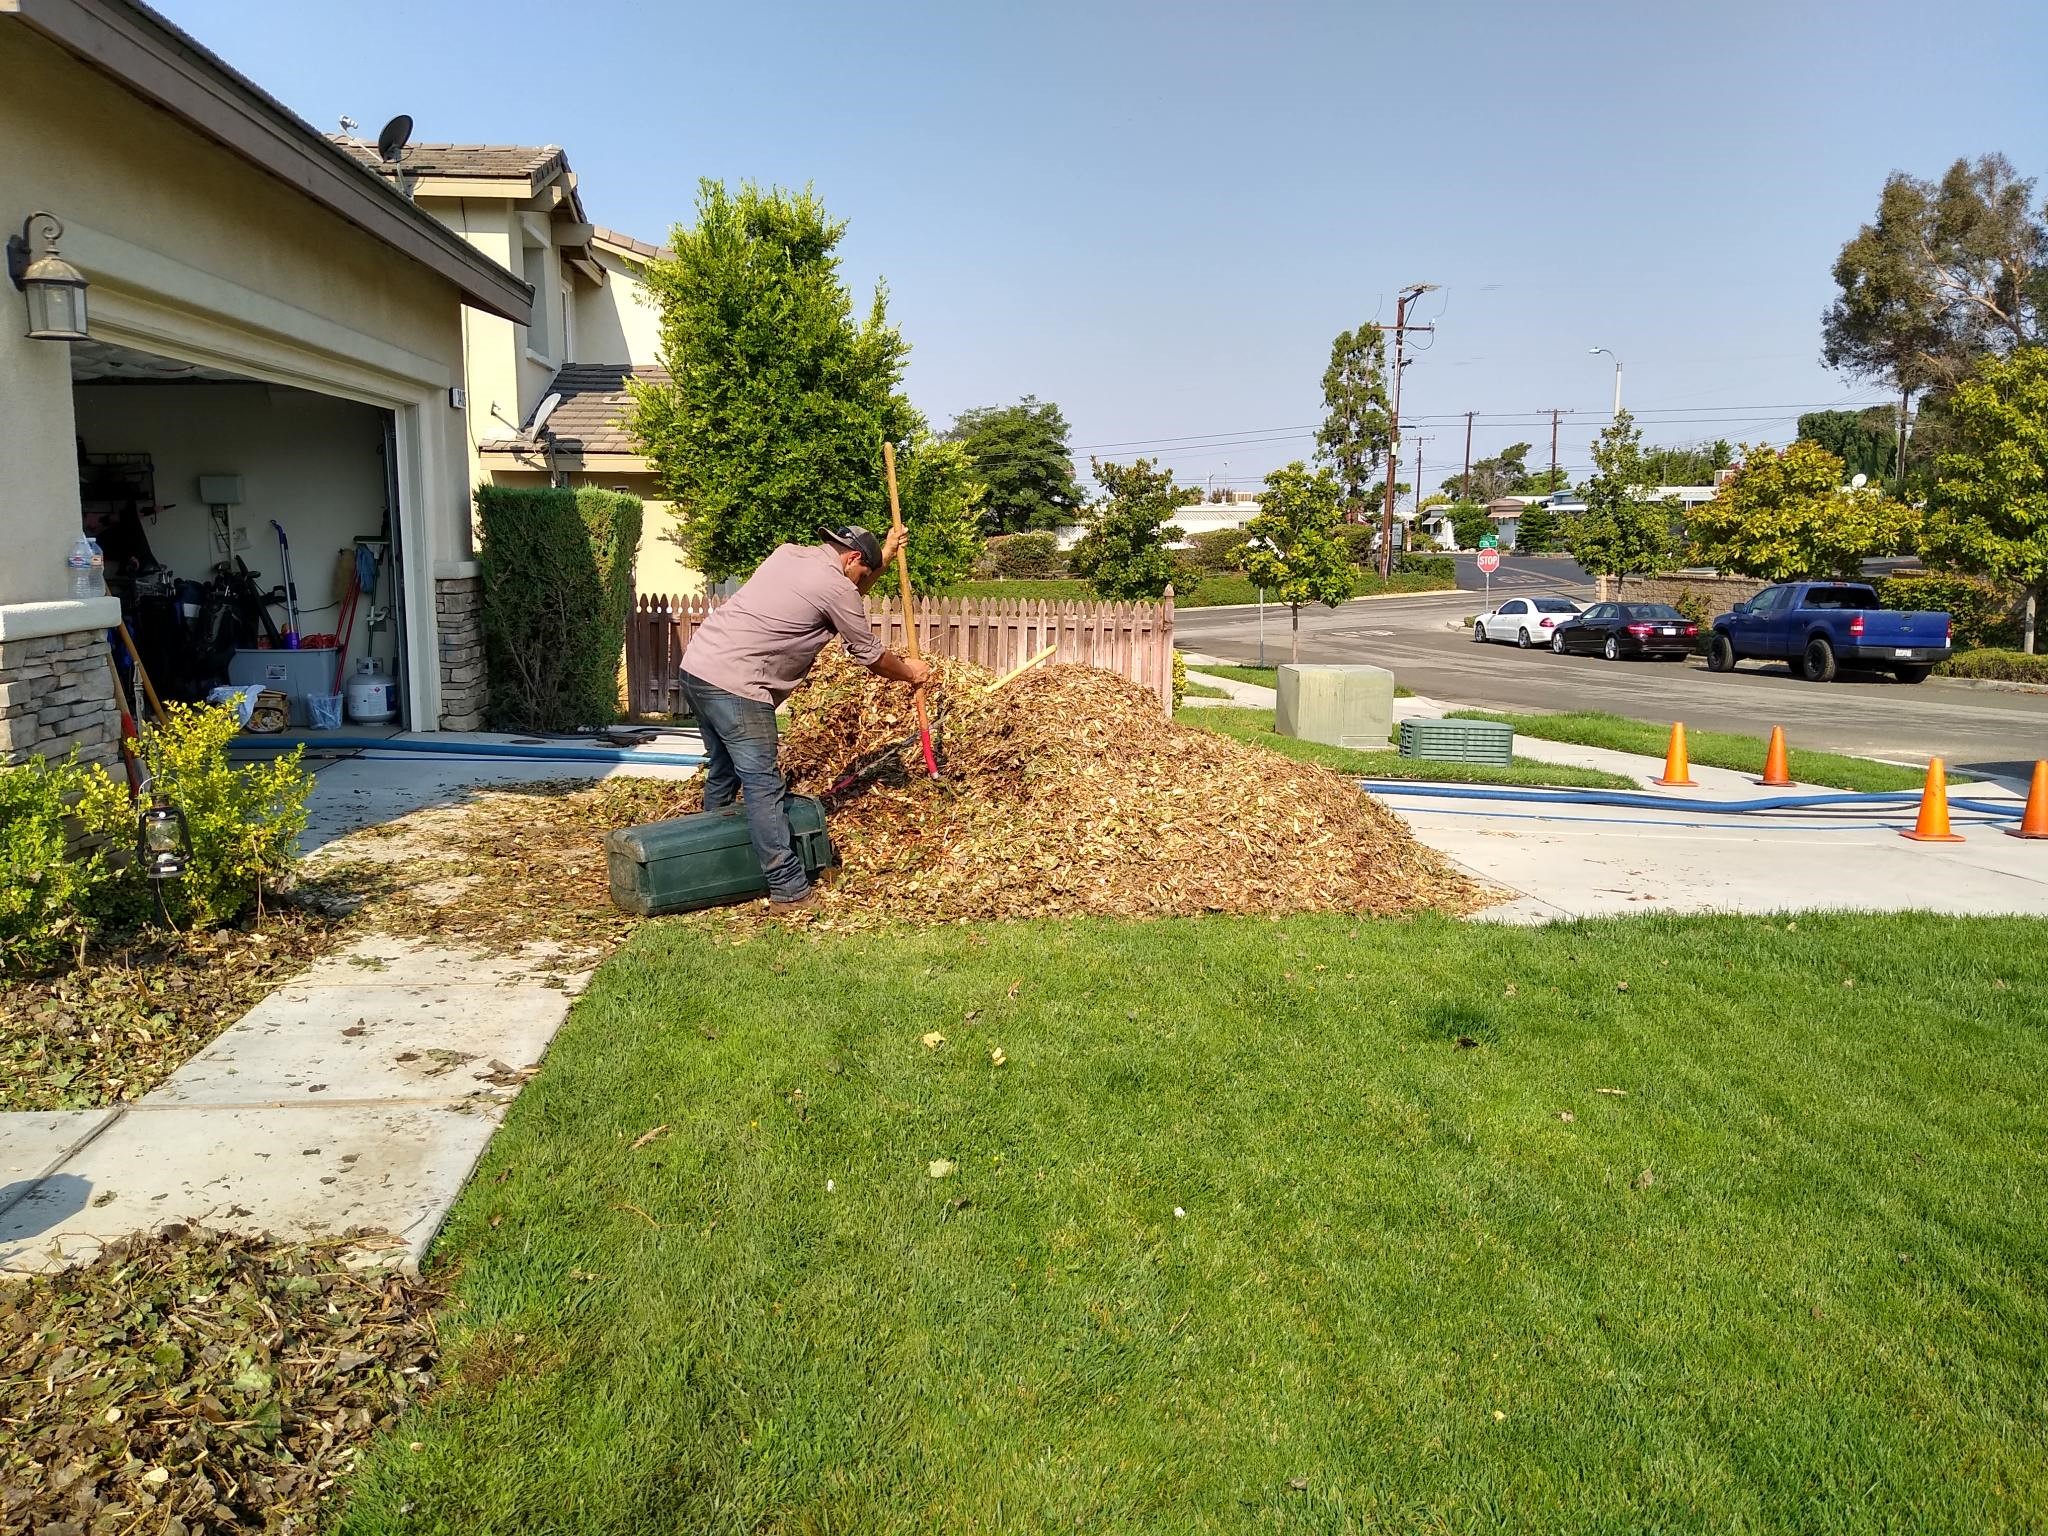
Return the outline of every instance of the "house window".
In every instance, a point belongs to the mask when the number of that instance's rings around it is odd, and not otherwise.
[[[541,245],[525,245],[522,249],[524,278],[534,291],[533,311],[527,334],[527,346],[530,351],[544,357],[551,356],[549,320],[550,297],[554,286],[547,278],[547,249]]]

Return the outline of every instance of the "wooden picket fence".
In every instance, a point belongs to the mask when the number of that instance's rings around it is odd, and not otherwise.
[[[1170,587],[1160,603],[1100,603],[959,599],[929,600],[916,605],[919,646],[925,654],[971,661],[999,673],[1011,669],[1049,645],[1056,646],[1053,662],[1084,664],[1118,672],[1159,697],[1163,714],[1171,715],[1174,606]],[[674,715],[684,713],[679,677],[689,640],[718,604],[715,598],[641,595],[627,625],[626,666],[629,709],[637,715]],[[870,619],[886,646],[902,650],[906,633],[900,601],[870,604]]]

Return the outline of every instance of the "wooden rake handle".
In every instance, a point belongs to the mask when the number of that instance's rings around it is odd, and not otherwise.
[[[907,541],[899,542],[896,559],[903,608],[907,653],[915,660],[922,660],[907,564]],[[913,690],[913,703],[919,726],[922,750],[929,776],[936,780],[938,773],[931,735],[924,688],[920,686]],[[882,445],[893,532],[900,535],[904,528],[900,509],[894,445],[885,439]]]

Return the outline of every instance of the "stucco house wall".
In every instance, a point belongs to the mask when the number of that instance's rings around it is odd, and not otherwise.
[[[32,0],[12,15],[0,13],[0,223],[46,208],[65,223],[62,254],[89,279],[90,330],[96,339],[360,401],[395,413],[406,560],[406,603],[416,646],[407,699],[415,724],[431,729],[440,717],[441,670],[435,665],[436,578],[474,581],[468,505],[468,425],[447,394],[463,378],[462,291],[457,282],[148,100],[43,34],[43,22],[93,37],[87,6]],[[9,725],[24,667],[41,665],[50,640],[94,633],[119,615],[111,599],[71,605],[65,555],[80,530],[75,420],[68,343],[26,340],[18,307],[0,326],[0,538],[9,558],[0,564],[0,757],[44,744]],[[106,6],[100,16],[141,33],[163,25],[146,13]],[[94,656],[78,686],[99,688],[106,669]],[[112,728],[110,702],[93,724]],[[0,303],[20,306],[21,296],[5,288]],[[218,85],[216,64],[195,72]],[[108,755],[96,734],[91,755]]]

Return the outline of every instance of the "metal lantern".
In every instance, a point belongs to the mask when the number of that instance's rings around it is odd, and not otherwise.
[[[139,817],[136,852],[148,878],[157,883],[182,877],[187,872],[192,852],[189,830],[184,813],[158,794]]]
[[[21,234],[7,241],[9,277],[27,298],[29,324],[27,338],[73,341],[87,339],[87,279],[59,256],[57,242],[62,237],[64,225],[50,213],[38,210],[25,219]]]

